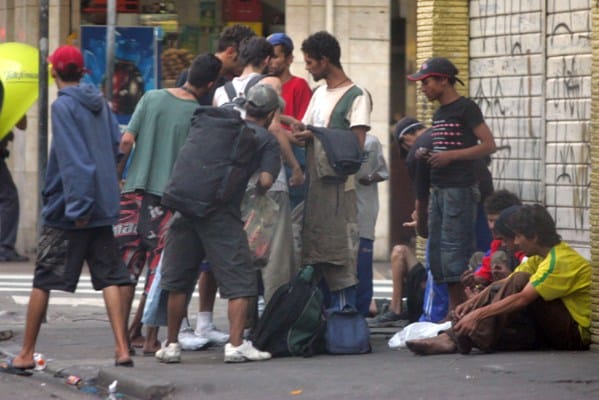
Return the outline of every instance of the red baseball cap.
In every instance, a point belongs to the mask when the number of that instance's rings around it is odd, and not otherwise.
[[[62,72],[66,70],[69,65],[74,65],[77,70],[83,72],[88,72],[84,67],[84,61],[83,56],[80,50],[76,47],[69,45],[63,45],[58,48],[48,57],[47,61],[58,71]]]

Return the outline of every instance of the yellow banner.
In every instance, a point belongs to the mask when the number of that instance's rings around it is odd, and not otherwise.
[[[2,107],[0,110],[0,140],[6,135],[22,117],[30,107],[34,104],[38,97],[39,59],[39,50],[27,44],[10,42],[0,44],[0,82],[3,87],[3,96]]]

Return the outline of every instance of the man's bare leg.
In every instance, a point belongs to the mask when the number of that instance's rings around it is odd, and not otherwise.
[[[406,245],[397,245],[393,247],[391,255],[391,268],[393,285],[391,302],[388,308],[396,314],[401,314],[402,311],[403,286],[410,268],[416,265],[418,261],[415,255],[410,247]]]
[[[140,298],[138,306],[136,312],[132,321],[128,329],[128,337],[130,342],[133,347],[143,347],[144,342],[145,338],[142,334],[142,328],[143,324],[141,322],[147,296],[146,293],[143,293]]]
[[[122,307],[124,319],[125,329],[128,330],[128,323],[135,292],[135,285],[125,285],[119,287],[122,304]]]
[[[25,331],[22,348],[18,355],[13,359],[13,366],[21,368],[33,368],[34,364],[33,356],[37,339],[41,326],[42,321],[47,309],[49,298],[49,292],[38,288],[33,288],[30,295],[26,319]]]
[[[170,291],[168,296],[167,315],[167,321],[168,325],[167,334],[167,345],[171,343],[178,343],[178,336],[183,318],[186,316],[187,294],[183,292],[178,292]]]
[[[213,312],[217,289],[217,285],[216,281],[212,272],[207,271],[203,271],[200,275],[198,287],[199,301],[199,312]]]
[[[129,346],[124,315],[123,314],[123,302],[121,296],[121,290],[119,286],[114,285],[103,288],[102,292],[107,312],[114,336],[116,345],[116,361],[119,362],[130,360],[129,351]]]
[[[146,333],[143,344],[142,348],[142,352],[145,354],[155,353],[161,346],[158,337],[159,327],[155,326],[146,326]]]
[[[423,339],[407,341],[406,345],[410,350],[416,354],[422,355],[443,354],[457,353],[457,346],[447,333],[442,333],[437,336],[432,338]]]
[[[449,319],[452,312],[457,306],[467,300],[463,285],[459,282],[455,283],[447,283],[448,291],[448,299],[449,299],[447,320]]]
[[[240,346],[243,342],[243,332],[245,325],[247,315],[247,311],[249,303],[249,298],[245,297],[239,297],[241,298],[229,299],[228,303],[229,335],[230,333],[229,342],[234,346]]]

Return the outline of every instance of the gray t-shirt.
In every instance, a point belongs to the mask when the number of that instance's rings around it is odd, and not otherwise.
[[[379,208],[378,183],[373,183],[369,185],[363,185],[359,183],[359,179],[377,173],[381,178],[388,179],[389,173],[382,150],[381,142],[373,135],[367,133],[364,147],[364,151],[366,155],[366,160],[362,165],[356,176],[356,192],[358,211],[357,221],[358,220],[359,237],[374,240],[375,234],[375,226]]]

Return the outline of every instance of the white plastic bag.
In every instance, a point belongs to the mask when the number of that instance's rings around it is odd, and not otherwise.
[[[408,325],[397,333],[389,340],[388,345],[391,349],[395,349],[406,348],[406,341],[411,340],[429,338],[436,336],[442,331],[449,329],[451,326],[451,321],[446,321],[448,322],[437,324],[439,323],[425,322],[416,322]]]

